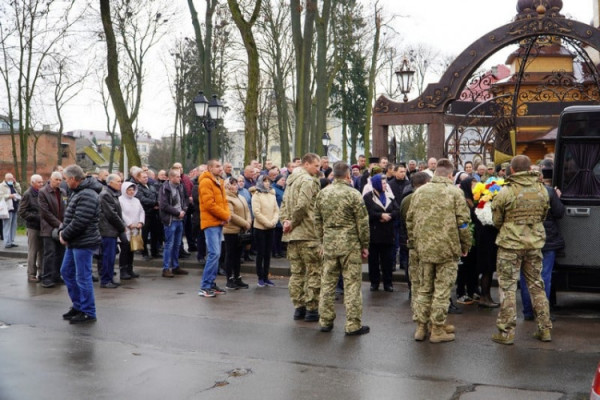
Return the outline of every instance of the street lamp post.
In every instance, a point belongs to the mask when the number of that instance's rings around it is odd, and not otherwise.
[[[223,105],[220,99],[217,98],[217,95],[212,95],[210,102],[206,98],[203,93],[203,91],[199,91],[198,95],[194,98],[193,102],[195,107],[196,114],[200,119],[207,133],[207,144],[208,148],[207,153],[207,158],[212,160],[212,154],[211,139],[212,133],[218,122],[222,117]]]
[[[401,92],[404,96],[403,101],[406,102],[409,100],[407,95],[411,90],[413,78],[415,71],[410,68],[408,64],[408,60],[404,59],[400,68],[397,70],[395,72]]]
[[[331,141],[331,137],[329,136],[328,132],[324,132],[322,136],[322,143],[324,151],[324,155],[327,156],[328,152],[328,148]]]

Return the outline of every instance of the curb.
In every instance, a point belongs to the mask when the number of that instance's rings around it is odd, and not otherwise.
[[[269,271],[272,275],[290,277],[290,269],[287,259],[272,259],[272,264]],[[22,260],[27,260],[28,254],[22,251],[13,251],[4,249],[0,249],[0,257]],[[193,258],[194,252],[192,257],[185,259],[180,259],[179,263],[182,268],[193,270],[202,270],[204,266]],[[150,261],[145,261],[140,258],[134,260],[135,266],[141,267],[162,268],[162,259],[154,259]],[[241,272],[248,275],[252,275],[256,273],[255,265],[251,262],[245,262],[241,264]],[[392,282],[407,282],[404,270],[395,270],[392,274]],[[369,276],[368,271],[364,271],[364,264],[363,267],[362,280],[369,283]]]

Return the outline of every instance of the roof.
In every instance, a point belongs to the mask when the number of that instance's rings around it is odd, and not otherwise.
[[[517,143],[531,143],[536,142],[547,141],[551,142],[556,140],[558,127],[556,127],[546,132],[519,132],[517,136]]]
[[[99,166],[107,166],[108,164],[109,163],[105,160],[103,156],[96,151],[90,146],[85,146],[82,150],[94,163],[95,164]]]

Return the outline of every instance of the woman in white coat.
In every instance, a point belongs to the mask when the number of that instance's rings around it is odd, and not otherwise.
[[[257,254],[256,259],[256,265],[259,287],[270,286],[274,286],[274,284],[269,278],[270,262],[274,231],[279,219],[279,211],[274,190],[270,188],[270,182],[266,174],[259,177],[256,186],[256,190],[252,198],[252,208],[254,215],[255,241]]]
[[[136,185],[131,182],[126,182],[122,184],[119,200],[121,206],[123,219],[126,226],[126,238],[121,238],[121,243],[119,259],[120,277],[122,280],[126,280],[139,277],[139,275],[133,271],[133,262],[134,254],[131,250],[130,243],[132,236],[141,234],[141,230],[145,220],[145,212],[138,198],[134,197],[137,191]]]

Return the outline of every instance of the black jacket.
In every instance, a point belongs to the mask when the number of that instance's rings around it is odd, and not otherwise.
[[[94,177],[88,177],[83,180],[79,186],[71,191],[71,195],[69,199],[61,232],[63,240],[67,241],[70,248],[95,248],[99,246],[101,242],[101,238],[98,225],[100,212],[100,207],[98,197],[98,193],[102,190],[102,186]]]
[[[18,214],[25,222],[28,229],[36,230],[40,231],[40,211],[39,204],[38,200],[39,192],[30,187],[30,188],[25,191],[19,205]]]
[[[557,220],[563,217],[565,213],[565,208],[555,191],[550,187],[546,186],[549,195],[550,207],[545,220],[543,223],[546,234],[546,241],[542,251],[555,250],[561,249],[565,247],[565,243],[558,227]]]
[[[137,190],[135,197],[139,199],[142,206],[146,215],[150,213],[155,212],[154,208],[158,203],[158,194],[154,186],[149,184],[145,186],[136,182]]]
[[[395,201],[389,199],[384,208],[378,198],[375,200],[376,196],[372,190],[363,197],[369,216],[370,238],[370,243],[377,244],[393,244],[395,236],[394,233],[394,221],[398,219],[400,216],[399,208]],[[382,213],[387,213],[391,214],[392,218],[389,222],[382,222],[380,221]]]
[[[102,190],[99,196],[100,208],[100,221],[99,225],[100,235],[103,237],[110,237],[114,238],[119,237],[120,234],[125,231],[125,224],[123,220],[121,206],[118,198],[121,193],[111,188],[110,186],[106,186]]]
[[[193,211],[191,215],[191,221],[194,232],[200,232],[200,215],[199,192],[199,185],[198,180],[194,180],[194,184],[192,192],[193,204]]]
[[[163,225],[170,225],[173,219],[179,217],[179,214],[174,206],[169,179],[162,184],[159,193],[159,213],[161,221]],[[181,210],[186,211],[188,207],[188,198],[185,194],[185,190],[182,183],[178,184],[179,197],[181,200]]]
[[[399,180],[395,178],[388,180],[388,184],[394,195],[396,203],[399,206],[403,197],[403,193],[405,188],[410,185],[410,181],[407,177],[403,180]]]

